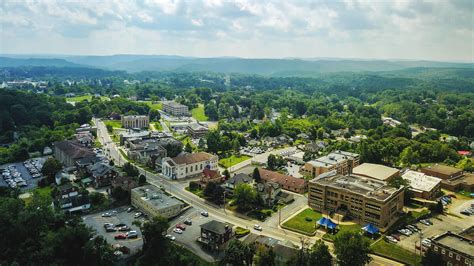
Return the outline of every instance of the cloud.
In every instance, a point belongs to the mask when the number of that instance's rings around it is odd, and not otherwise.
[[[473,60],[473,1],[454,0],[433,2],[396,0],[392,1],[327,0],[309,1],[206,0],[202,1],[156,0],[126,1],[101,0],[75,1],[46,0],[37,1],[0,0],[0,53],[54,53],[83,54],[117,53],[160,54],[167,53],[184,55],[205,56],[284,57],[290,56],[307,57],[355,57],[416,58],[446,60]]]

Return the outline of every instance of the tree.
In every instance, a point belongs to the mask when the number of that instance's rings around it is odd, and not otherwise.
[[[248,266],[252,265],[254,254],[255,256],[255,246],[252,244],[247,245],[240,241],[235,239],[230,241],[228,246],[225,251],[223,260],[222,261],[223,265],[229,264],[235,266],[243,266],[247,265]]]
[[[145,175],[141,174],[140,175],[138,180],[140,185],[145,184],[147,181]]]
[[[154,216],[151,220],[146,222],[142,224],[141,229],[143,236],[143,254],[138,261],[138,265],[158,265],[162,262],[165,262],[164,257],[167,257],[170,247],[168,241],[165,237],[165,235],[169,226],[168,220],[166,218],[159,216]]]
[[[90,203],[93,205],[99,205],[99,206],[103,204],[106,200],[104,194],[97,192],[93,192],[89,194]]]
[[[237,153],[239,152],[240,147],[240,143],[238,139],[236,138],[234,138],[231,143],[232,149],[234,151]]]
[[[251,185],[247,184],[240,184],[235,188],[234,193],[235,202],[239,209],[244,210],[249,210],[250,208],[255,202],[257,198],[257,194],[255,190]]]
[[[252,176],[255,181],[255,182],[259,183],[261,180],[261,178],[259,170],[256,166],[253,171],[253,172]]]
[[[214,182],[209,182],[206,186],[203,192],[203,193],[207,199],[217,204],[221,204],[223,202],[224,190],[221,186]]]
[[[308,263],[310,265],[332,266],[332,256],[329,251],[328,246],[321,240],[317,240],[309,252]]]
[[[53,183],[55,179],[55,175],[62,169],[62,166],[61,162],[52,157],[49,157],[45,162],[41,170],[42,174],[47,178],[48,183]]]
[[[110,167],[111,166],[115,166],[115,163],[113,159],[112,158],[109,162]]]
[[[337,259],[339,265],[346,266],[354,265],[357,266],[361,266],[365,265],[373,259],[369,256],[370,250],[370,242],[357,232],[346,231],[339,232],[334,241],[334,251],[336,255]]]
[[[425,252],[423,257],[422,258],[421,265],[426,266],[440,266],[444,265],[442,257],[440,254],[435,252],[430,248],[427,252]]]
[[[111,196],[117,200],[117,201],[121,201],[125,200],[129,198],[129,194],[128,191],[124,190],[121,186],[116,186],[118,187],[113,188],[111,194]]]
[[[442,214],[444,212],[444,208],[442,203],[441,201],[437,201],[436,205],[431,205],[430,208],[431,211],[438,214]]]
[[[231,175],[230,177],[230,171],[229,173],[228,169],[225,169],[222,174],[224,175],[226,180],[230,179]]]
[[[135,177],[139,175],[139,171],[138,170],[134,165],[129,162],[128,162],[123,165],[123,170],[127,175],[131,177]]]
[[[259,249],[257,253],[257,261],[256,265],[259,266],[274,266],[276,265],[275,260],[275,254],[272,248],[271,248],[267,250],[263,249]]]
[[[198,144],[198,148],[200,151],[204,151],[206,147],[206,142],[204,138],[200,138]]]
[[[185,146],[185,152],[190,153],[192,153],[193,150],[192,147],[188,141]]]
[[[157,110],[150,110],[149,116],[151,121],[155,121],[156,122],[160,120],[161,116],[160,112]]]
[[[312,153],[308,152],[304,152],[303,157],[303,161],[307,162],[308,161],[312,160],[314,156]]]

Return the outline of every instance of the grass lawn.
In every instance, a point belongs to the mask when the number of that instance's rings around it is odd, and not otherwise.
[[[313,234],[316,230],[316,222],[322,217],[321,213],[316,212],[309,208],[307,208],[283,224],[286,228],[291,229],[289,230],[294,229],[294,231],[299,231],[304,232],[308,234]]]
[[[192,117],[198,120],[199,121],[208,121],[208,117],[205,114],[204,110],[204,106],[201,104],[199,104],[198,107],[191,110]]]
[[[413,211],[411,213],[411,217],[414,219],[418,219],[418,218],[428,214],[430,213],[430,211],[426,209],[419,212],[415,211]]]
[[[198,189],[192,190],[188,187],[187,187],[184,189],[196,195],[201,198],[204,198],[203,190],[202,189]]]
[[[245,155],[241,155],[235,156],[237,155],[232,155],[231,157],[225,158],[219,160],[219,165],[221,165],[223,167],[227,168],[239,163],[248,159],[252,157],[250,157]]]
[[[81,95],[83,96],[67,97],[66,100],[68,102],[81,102],[87,100],[87,101],[91,101],[92,99],[92,95]],[[102,96],[101,95],[101,100],[103,101],[108,99],[108,97]]]
[[[471,192],[463,190],[459,190],[461,191],[457,191],[456,194],[459,195],[460,195],[467,198],[471,198],[470,193],[471,195]]]
[[[47,187],[39,188],[39,187],[35,189],[30,191],[32,193],[38,193],[38,195],[42,198],[48,199],[52,202],[51,192],[52,188],[49,186],[45,186]],[[26,205],[28,205],[30,204],[32,200],[32,196],[26,198],[22,198]]]
[[[121,122],[122,121],[116,120],[104,120],[104,122],[106,126],[109,125],[113,127],[114,128],[120,128],[122,127]]]
[[[323,237],[324,239],[333,241],[337,235],[341,232],[346,231],[360,232],[362,227],[361,225],[357,224],[353,224],[349,225],[340,225],[338,226],[339,230],[336,234],[326,233]]]
[[[147,105],[153,110],[162,110],[162,103],[160,102],[155,102],[155,103],[152,101],[139,101],[145,103]]]
[[[155,130],[160,131],[164,130],[163,129],[162,126],[160,122],[157,122],[153,123]]]
[[[383,255],[405,263],[409,265],[420,265],[420,256],[401,247],[395,244],[389,243],[382,239],[377,242],[371,246],[372,251],[376,254]]]

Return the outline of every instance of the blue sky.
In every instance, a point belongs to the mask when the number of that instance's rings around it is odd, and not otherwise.
[[[0,4],[0,53],[23,54],[67,54],[90,55],[131,54],[162,54],[204,57],[233,56],[256,58],[271,58],[294,57],[386,58],[474,61],[474,14],[473,1],[468,0],[412,1],[391,1],[387,0],[369,1],[249,1],[245,0],[229,1],[214,0],[196,1],[145,0],[141,1],[112,1],[106,0],[60,1],[46,0],[40,1],[2,0]]]

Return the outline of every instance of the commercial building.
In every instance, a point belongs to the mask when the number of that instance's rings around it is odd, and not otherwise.
[[[54,157],[62,163],[66,167],[74,167],[77,160],[83,159],[89,157],[95,157],[96,155],[92,150],[79,144],[79,143],[71,141],[62,141],[60,142],[56,142],[52,145],[54,145]]]
[[[450,179],[442,180],[441,183],[441,187],[448,190],[453,191],[462,190],[474,192],[474,174],[470,173],[464,173],[463,175]]]
[[[262,182],[272,182],[276,183],[280,185],[282,189],[288,190],[293,192],[301,194],[307,192],[307,183],[305,179],[301,178],[296,178],[292,176],[286,175],[276,172],[261,168],[258,168],[259,172]]]
[[[359,154],[342,151],[338,150],[314,160],[307,162],[302,169],[304,174],[312,177],[316,177],[323,173],[328,172],[335,170],[338,174],[345,175],[350,174],[355,167],[359,165]]]
[[[349,217],[361,224],[365,224],[370,223],[376,226],[382,231],[388,229],[392,224],[398,220],[403,209],[403,203],[404,199],[403,186],[398,189],[389,186],[383,181],[355,175],[343,176],[333,171],[328,173],[323,174],[309,182],[309,186],[308,203],[310,207],[317,211],[325,213],[334,213],[342,216],[342,219]]]
[[[462,176],[463,172],[462,170],[454,167],[444,165],[436,164],[421,169],[420,171],[428,175],[443,179],[444,180],[456,178]]]
[[[379,164],[367,163],[363,163],[353,169],[352,173],[361,176],[368,177],[383,181],[388,181],[395,177],[399,176],[400,175],[400,171],[398,169],[386,166]]]
[[[121,119],[122,127],[125,128],[148,128],[149,126],[149,116],[145,115],[128,115],[126,116],[122,116]]]
[[[231,238],[233,234],[232,231],[232,225],[227,223],[220,222],[220,221],[213,220],[201,225],[201,232],[199,238],[196,240],[200,243],[206,248],[212,251],[221,250],[225,248],[226,244]]]
[[[415,197],[429,200],[435,198],[439,192],[441,187],[441,179],[431,176],[427,175],[423,173],[409,170],[402,174],[402,179],[409,181],[409,190],[412,191]]]
[[[459,234],[454,233],[449,231],[436,237],[432,238],[430,249],[437,254],[441,255],[443,261],[443,265],[462,266],[474,266],[474,239],[472,236],[472,227],[467,229]]]
[[[189,116],[189,110],[187,106],[177,103],[173,101],[166,101],[162,103],[163,109],[163,111],[169,114],[176,116]]]
[[[138,187],[131,190],[131,202],[133,206],[139,209],[149,217],[157,216],[161,216],[165,218],[171,218],[177,216],[182,210],[186,205],[186,204],[175,198],[167,195],[160,189],[158,187],[151,185],[146,186]]]
[[[198,123],[192,123],[187,126],[187,134],[193,138],[198,138],[202,137],[208,133],[209,131],[210,130],[206,127]]]
[[[125,142],[125,147],[127,147],[127,156],[131,159],[137,161],[141,163],[155,166],[157,163],[161,165],[161,160],[167,156],[167,150],[162,146],[160,141],[156,139],[130,139]]]
[[[190,177],[194,177],[201,176],[203,171],[206,167],[210,170],[218,170],[218,156],[204,152],[197,152],[199,153],[185,154],[173,158],[167,157],[162,159],[162,173],[166,176],[171,179],[180,179]]]

